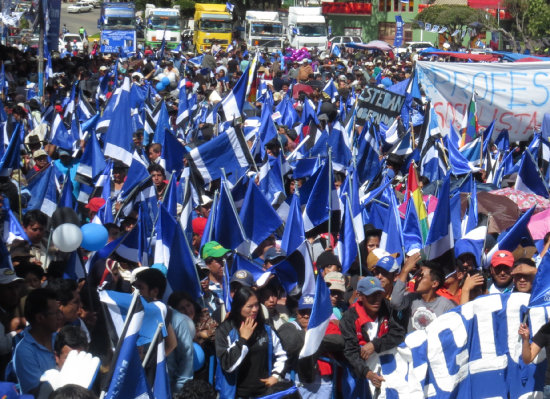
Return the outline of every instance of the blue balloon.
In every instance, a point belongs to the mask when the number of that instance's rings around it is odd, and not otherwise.
[[[162,83],[165,87],[169,85],[170,83],[170,81],[168,77],[163,77],[161,81]]]
[[[164,84],[160,82],[156,84],[156,89],[157,91],[161,91],[164,90],[165,86],[166,85],[162,85]]]
[[[94,223],[89,223],[81,226],[82,236],[82,240],[81,247],[87,250],[92,251],[96,251],[101,249],[107,244],[108,238],[108,232],[106,228],[102,225]]]
[[[194,342],[193,345],[194,350],[193,363],[194,370],[195,372],[199,370],[204,366],[205,362],[205,355],[204,351],[201,346],[197,343]]]

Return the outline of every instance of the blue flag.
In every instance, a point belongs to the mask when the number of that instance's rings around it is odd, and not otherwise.
[[[20,163],[21,159],[20,152],[20,148],[22,144],[22,138],[19,132],[22,124],[18,123],[15,127],[7,149],[3,154],[0,160],[0,176],[10,176],[13,170],[20,169]],[[3,132],[0,133],[3,137]]]
[[[439,192],[437,205],[426,241],[427,252],[429,260],[437,258],[454,247],[453,233],[451,220],[450,199],[450,173],[448,173],[444,180]]]
[[[316,290],[311,314],[309,320],[304,343],[299,356],[301,358],[310,356],[316,353],[324,336],[332,314],[332,306],[330,298],[330,292],[328,287],[323,278],[318,278],[316,284]]]
[[[113,112],[106,132],[105,141],[104,155],[120,161],[129,167],[132,162],[133,142],[132,120],[130,110],[130,82],[128,77],[126,77],[118,95],[115,99],[113,106]]]
[[[533,284],[530,298],[528,306],[530,309],[531,307],[548,306],[550,303],[549,299],[550,289],[550,254],[548,251],[544,256],[538,268]]]
[[[534,161],[529,151],[525,151],[522,156],[517,177],[515,184],[515,189],[526,193],[530,193],[543,196],[543,197],[548,199],[549,193],[546,185],[541,175],[538,167]]]

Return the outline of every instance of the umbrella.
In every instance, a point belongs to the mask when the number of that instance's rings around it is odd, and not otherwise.
[[[526,211],[536,204],[536,213],[546,209],[550,208],[550,201],[539,195],[528,193],[509,187],[492,191],[490,193],[498,195],[507,197],[516,203],[521,211]]]
[[[488,234],[499,233],[507,229],[513,225],[521,215],[521,212],[516,203],[507,197],[497,195],[482,191],[477,191],[478,213],[480,214],[487,215],[491,214],[493,216],[489,219],[488,228]],[[461,193],[461,214],[464,215],[467,209],[468,203],[468,193]]]
[[[392,46],[391,46],[387,43],[383,41],[378,40],[374,40],[366,44],[360,43],[346,43],[345,46],[349,48],[362,49],[374,49],[382,51],[390,51],[392,50]]]
[[[550,209],[537,213],[532,216],[528,225],[529,230],[534,241],[535,240],[539,240],[543,239],[546,234],[550,231]]]
[[[392,46],[387,43],[387,42],[379,40],[374,40],[369,42],[365,45],[368,49],[369,48],[377,49],[383,51],[390,51],[392,50]]]

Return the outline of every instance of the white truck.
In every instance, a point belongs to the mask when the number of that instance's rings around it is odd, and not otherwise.
[[[177,47],[181,41],[181,18],[179,6],[172,8],[158,8],[151,4],[146,4],[145,15],[145,44],[154,47],[159,47],[161,44],[164,36],[167,47],[172,49]]]
[[[287,33],[290,46],[297,49],[305,47],[309,50],[316,48],[320,50],[326,50],[328,41],[327,33],[327,29],[325,17],[321,13],[321,7],[290,7],[289,9]]]
[[[285,38],[283,28],[283,24],[280,19],[278,12],[268,11],[257,11],[247,10],[245,16],[245,35],[247,47],[250,49],[255,47],[259,47],[263,49],[267,48],[268,52],[272,52],[283,49]]]

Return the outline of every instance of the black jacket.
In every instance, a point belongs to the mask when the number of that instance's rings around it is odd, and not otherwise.
[[[363,337],[369,342],[372,342],[376,353],[380,353],[398,346],[404,339],[407,331],[406,326],[408,319],[403,312],[399,312],[392,308],[387,299],[384,299],[381,305],[379,313],[379,319],[387,317],[389,324],[387,333],[380,337],[369,337],[364,324],[361,329]],[[360,347],[355,325],[358,315],[356,309],[352,307],[344,313],[339,326],[345,342],[344,353],[346,359],[350,364],[354,375],[358,378],[365,378],[369,370],[365,360],[360,357]],[[380,322],[379,329],[382,325]]]

